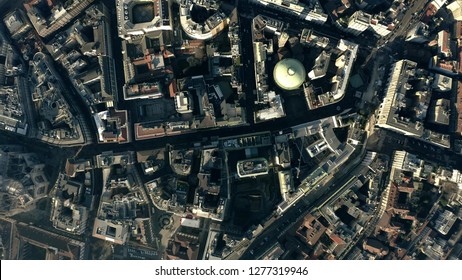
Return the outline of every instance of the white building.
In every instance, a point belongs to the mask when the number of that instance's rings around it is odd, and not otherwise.
[[[218,7],[212,3],[207,2],[215,2],[216,1],[182,0],[180,2],[180,23],[183,30],[188,36],[194,39],[203,40],[209,40],[213,38],[217,35],[224,29],[228,26],[229,19],[223,12],[217,11]],[[197,4],[201,3],[205,1],[209,5],[200,5],[210,11],[216,10],[204,23],[200,23],[193,21],[191,15],[192,7]]]
[[[457,219],[457,216],[453,213],[447,210],[444,211],[444,212],[440,214],[435,222],[435,229],[439,232],[444,235],[447,235]]]
[[[350,18],[348,23],[347,30],[350,34],[351,33],[355,35],[358,35],[365,31],[365,30],[369,28],[371,21],[371,15],[363,12],[361,11],[356,11]]]
[[[307,4],[299,2],[298,0],[293,0],[289,1],[285,0],[251,0],[253,3],[282,12],[288,14],[294,15],[304,20],[309,21],[320,24],[324,24],[327,20],[327,14],[325,14],[318,0],[309,0]]]
[[[182,92],[180,92],[175,93],[174,103],[175,101],[175,107],[178,113],[182,114],[191,113],[192,113],[192,107],[193,109],[192,103],[192,99],[188,92],[180,91]]]
[[[434,78],[433,84],[432,87],[437,90],[442,92],[449,91],[452,89],[452,78],[445,76],[441,74],[436,74]]]
[[[413,28],[409,30],[406,36],[406,41],[408,42],[421,43],[428,42],[429,40],[428,35],[429,37],[428,26],[424,23],[419,21]]]
[[[400,60],[393,65],[391,74],[390,75],[386,91],[386,95],[382,103],[379,108],[376,124],[379,127],[390,129],[406,135],[409,135],[419,137],[423,135],[423,124],[419,122],[416,123],[397,117],[396,112],[401,105],[404,94],[408,87],[407,81],[413,74],[417,65],[416,63],[408,60]]]
[[[462,0],[457,0],[447,5],[447,9],[450,10],[454,18],[454,20],[458,21],[462,21]]]
[[[392,29],[394,26],[392,25],[390,26],[382,23],[376,19],[374,18],[372,18],[370,23],[369,28],[370,29],[376,33],[378,35],[382,37],[389,35],[391,33]]]

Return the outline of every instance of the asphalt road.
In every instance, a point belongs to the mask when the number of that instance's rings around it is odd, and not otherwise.
[[[245,108],[247,116],[247,122],[250,124],[254,124],[254,110],[253,112],[255,98],[255,94],[254,92],[256,88],[255,81],[254,61],[252,40],[251,31],[251,20],[247,18],[241,17],[239,18],[240,28],[241,48],[242,54],[241,61],[243,65],[240,70],[241,77],[241,81],[243,85],[243,90],[245,93]]]
[[[406,35],[408,31],[412,26],[415,23],[419,20],[418,16],[423,10],[428,0],[416,0],[411,5],[406,12],[401,21],[398,25],[396,29],[388,36],[379,40],[378,45],[379,45],[384,41],[388,40],[389,42],[393,42],[395,39]]]
[[[255,80],[253,66],[253,53],[250,30],[252,21],[248,18],[240,17],[243,52],[243,68],[241,72],[243,76],[243,88],[246,94],[246,112],[248,116],[249,125],[236,127],[229,127],[215,128],[190,132],[173,136],[167,136],[159,138],[147,139],[125,144],[110,143],[99,145],[95,143],[84,147],[79,155],[81,157],[87,157],[99,154],[103,151],[112,150],[116,152],[131,150],[135,151],[152,149],[156,148],[163,147],[168,143],[174,145],[182,144],[186,143],[191,145],[201,141],[205,138],[217,136],[222,137],[269,131],[276,131],[307,122],[327,117],[336,115],[347,109],[353,108],[355,100],[351,92],[347,92],[345,96],[340,102],[324,107],[313,110],[307,110],[302,113],[295,116],[288,113],[286,117],[256,124],[253,123],[253,115]],[[114,54],[117,55],[118,49],[114,46]],[[116,41],[113,45],[117,45]]]
[[[433,145],[419,139],[405,136],[395,132],[384,129],[380,129],[369,138],[367,144],[367,149],[391,156],[395,150],[404,150],[410,153],[418,155],[421,159],[435,162],[443,166],[447,166],[461,170],[462,168],[462,155],[457,154],[448,149]]]
[[[82,149],[79,156],[84,157],[90,157],[104,151],[111,150],[117,152],[131,150],[137,151],[151,149],[158,147],[163,147],[168,143],[177,145],[185,143],[189,144],[200,141],[205,137],[222,136],[220,137],[267,131],[275,131],[314,120],[335,115],[346,109],[352,108],[354,104],[353,98],[349,93],[338,103],[311,111],[307,110],[302,114],[296,117],[289,114],[287,117],[263,123],[253,124],[253,107],[255,83],[253,67],[253,51],[251,45],[251,38],[250,29],[251,20],[247,18],[241,17],[241,28],[243,52],[243,60],[244,66],[242,70],[244,89],[246,93],[246,107],[250,125],[238,127],[233,127],[215,128],[206,130],[194,131],[180,135],[158,138],[142,140],[130,143],[122,144],[115,143],[101,144],[96,143],[95,139],[96,133],[95,127],[88,110],[79,96],[75,96],[75,91],[70,91],[74,94],[65,94],[65,97],[74,110],[78,112],[82,120],[93,132],[86,135],[91,142]],[[113,49],[116,63],[118,83],[119,89],[123,83],[123,75],[121,65],[117,65],[122,62],[120,43],[118,38],[114,38]],[[16,5],[12,5],[13,1],[1,0],[0,5],[10,8],[16,7],[20,1],[14,1]],[[113,1],[103,1],[110,9],[114,5]],[[240,5],[240,9],[246,9],[245,5]],[[115,31],[116,26],[114,23],[112,31]],[[111,15],[114,22],[114,15]],[[68,82],[66,78],[63,79]]]
[[[416,0],[408,9],[404,15],[401,21],[395,29],[388,35],[379,39],[374,45],[374,47],[371,52],[366,59],[364,65],[365,65],[369,62],[371,58],[375,57],[375,55],[379,48],[383,47],[389,44],[394,43],[396,39],[401,37],[405,37],[408,31],[419,21],[418,14],[424,7],[428,0]],[[393,49],[400,49],[400,46],[396,47],[393,47]]]
[[[247,249],[239,259],[254,259],[261,256],[265,252],[273,245],[291,228],[297,223],[301,221],[308,213],[314,210],[318,207],[331,200],[333,195],[338,196],[345,192],[349,184],[347,184],[351,179],[365,173],[368,167],[360,165],[361,161],[359,163],[352,166],[346,170],[337,177],[332,180],[330,184],[314,190],[309,193],[290,208],[280,217],[269,225],[267,225],[262,233],[255,238]]]

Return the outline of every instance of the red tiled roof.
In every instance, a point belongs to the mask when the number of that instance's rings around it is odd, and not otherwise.
[[[118,141],[121,142],[126,142],[128,137],[128,133],[127,128],[121,128],[120,130],[121,134],[119,136]]]
[[[170,97],[173,97],[171,98],[175,97],[175,93],[179,90],[177,90],[177,85],[175,80],[172,80],[169,86],[169,91]]]
[[[121,126],[125,125],[127,121],[127,111],[125,110],[115,110],[111,109],[109,112],[111,117],[115,117],[119,119],[120,123]]]
[[[161,125],[157,126],[146,127],[139,123],[138,123],[134,125],[135,130],[135,134],[137,139],[146,139],[160,137],[165,136],[165,131],[163,127]]]
[[[339,236],[335,234],[331,234],[330,237],[331,240],[335,243],[340,245],[341,244],[345,244],[345,243]]]
[[[442,69],[447,70],[453,72],[457,71],[456,70],[453,64],[450,63],[445,61],[440,61],[436,66]]]

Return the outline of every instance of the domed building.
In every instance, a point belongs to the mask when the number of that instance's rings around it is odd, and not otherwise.
[[[305,68],[301,62],[295,59],[291,58],[287,58],[278,62],[275,67],[273,72],[274,80],[278,86],[282,89],[287,90],[294,90],[299,88],[305,80],[306,74]]]

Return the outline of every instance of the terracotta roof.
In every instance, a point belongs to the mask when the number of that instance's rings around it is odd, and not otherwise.
[[[119,120],[121,125],[125,125],[127,121],[127,111],[124,110],[120,111],[111,109],[110,112],[111,117],[117,117]]]
[[[365,242],[363,244],[363,249],[364,249],[374,254],[385,255],[387,255],[389,251],[385,244],[378,240],[373,238],[367,238]]]
[[[317,243],[319,239],[326,230],[327,228],[320,223],[314,216],[310,215],[309,215],[305,217],[304,221],[297,231],[297,234],[304,239],[309,245],[313,245]]]
[[[172,80],[169,86],[169,93],[171,98],[175,97],[175,93],[178,91],[177,86],[177,84],[175,80]]]
[[[436,66],[440,68],[448,71],[455,72],[456,70],[453,64],[448,61],[441,61],[439,62],[438,62]]]
[[[161,124],[154,126],[146,126],[142,124],[138,123],[134,125],[135,130],[135,134],[137,139],[146,139],[160,137],[165,136],[165,131]]]
[[[120,130],[121,134],[120,133],[119,137],[118,141],[120,142],[124,142],[127,141],[128,135],[127,129],[125,128],[121,128]]]
[[[340,245],[341,244],[345,244],[345,241],[339,237],[339,236],[335,234],[332,234],[329,236],[331,240],[335,243]]]

